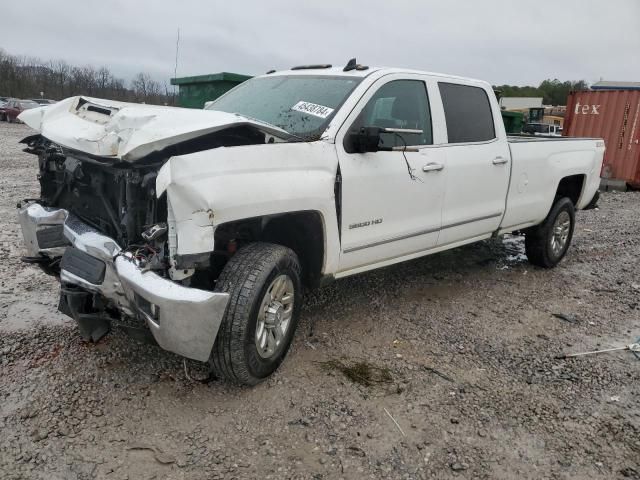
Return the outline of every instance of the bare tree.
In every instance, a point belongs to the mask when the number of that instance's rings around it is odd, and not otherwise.
[[[13,56],[0,48],[0,95],[21,98],[35,98],[40,96],[41,91],[46,98],[59,99],[76,95],[87,95],[126,101],[136,101],[148,103],[166,104],[170,98],[166,88],[147,73],[139,73],[131,83],[131,88],[127,88],[124,80],[115,77],[105,65],[99,68],[90,65],[80,66],[73,66],[62,60],[55,60],[44,62],[37,58]]]

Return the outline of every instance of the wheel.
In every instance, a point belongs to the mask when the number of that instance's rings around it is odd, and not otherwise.
[[[239,384],[254,385],[264,380],[276,370],[284,359],[292,341],[297,324],[302,301],[301,268],[297,255],[290,248],[270,243],[252,243],[240,249],[226,264],[217,281],[215,291],[230,293],[230,299],[209,360],[212,371],[218,377]]]
[[[10,116],[6,115],[8,116],[6,118],[8,123],[13,123],[13,122]]]
[[[548,215],[542,224],[528,229],[525,233],[525,251],[530,263],[545,268],[555,267],[565,255],[572,240],[575,222],[575,211],[573,203],[569,198],[564,197],[557,199]]]

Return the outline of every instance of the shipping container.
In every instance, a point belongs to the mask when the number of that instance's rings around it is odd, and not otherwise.
[[[605,184],[625,183],[632,188],[640,188],[640,91],[634,90],[602,90],[598,91],[583,91],[571,92],[567,101],[567,108],[564,126],[563,135],[575,137],[593,137],[605,139],[606,148],[603,167],[601,175]]]

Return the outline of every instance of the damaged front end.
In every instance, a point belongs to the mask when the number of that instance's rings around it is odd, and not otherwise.
[[[103,234],[66,210],[30,202],[19,209],[19,218],[30,258],[41,258],[51,263],[58,262],[61,285],[60,310],[76,320],[85,339],[96,341],[108,331],[110,322],[123,315],[144,320],[159,345],[166,350],[201,361],[207,360],[228,301],[228,294],[186,287],[148,269],[145,262],[130,251],[123,250],[114,239]],[[44,235],[38,233],[61,229],[67,246],[52,246]],[[64,253],[59,258],[60,248],[64,248]]]
[[[156,181],[159,170],[171,157],[219,147],[266,143],[273,137],[243,119],[232,118],[227,125],[218,123],[203,129],[204,118],[197,114],[198,128],[196,136],[182,124],[183,131],[151,140],[158,130],[145,134],[145,124],[158,126],[168,110],[142,108],[120,104],[112,108],[80,98],[59,110],[36,113],[24,121],[42,133],[24,139],[26,151],[38,156],[41,197],[25,201],[19,206],[19,218],[27,253],[23,261],[40,265],[44,271],[59,277],[61,284],[60,310],[75,319],[84,339],[96,341],[108,332],[111,324],[127,318],[142,321],[139,328],[128,326],[129,332],[149,333],[162,348],[192,359],[204,361],[208,359],[229,299],[227,294],[214,291],[215,283],[207,271],[213,253],[205,251],[194,257],[178,256],[175,223],[166,194],[157,196]],[[89,123],[87,129],[101,128],[105,134],[101,137],[99,131],[89,136],[103,139],[115,135],[119,150],[97,140],[85,149],[72,131],[65,133],[78,119]],[[205,274],[195,275],[197,267],[203,269]]]

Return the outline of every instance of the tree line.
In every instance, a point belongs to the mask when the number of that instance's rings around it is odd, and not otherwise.
[[[91,65],[79,66],[70,65],[64,60],[43,61],[38,58],[12,55],[0,48],[0,96],[23,98],[37,98],[41,97],[57,100],[77,95],[83,95],[131,102],[174,105],[175,96],[166,83],[161,83],[151,77],[148,73],[140,72],[129,82],[115,76],[104,66],[97,68]]]
[[[494,86],[494,89],[501,91],[502,97],[543,97],[543,105],[565,105],[570,91],[587,90],[588,86],[587,82],[583,80],[575,81],[561,81],[557,79],[546,79],[538,87],[530,86],[514,86],[508,85]]]
[[[155,104],[175,104],[175,95],[166,82],[162,83],[155,80],[147,73],[140,72],[129,82],[114,76],[106,66],[97,68],[91,65],[79,66],[70,65],[63,60],[44,61],[33,57],[11,55],[0,48],[0,95],[19,98],[38,98],[41,91],[43,97],[57,100],[76,95],[85,95],[116,100]],[[526,97],[543,97],[544,105],[565,105],[568,94],[573,90],[584,90],[588,88],[587,81],[565,81],[546,79],[538,86],[513,86],[509,85],[493,86],[505,97],[521,96]]]

